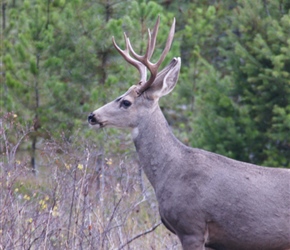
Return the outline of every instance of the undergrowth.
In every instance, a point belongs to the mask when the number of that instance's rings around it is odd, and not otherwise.
[[[139,166],[133,150],[129,148],[126,152],[117,153],[106,151],[103,143],[99,145],[79,133],[71,140],[50,138],[41,141],[37,147],[37,170],[32,172],[29,152],[21,150],[21,145],[25,145],[29,139],[32,129],[17,123],[17,117],[12,112],[1,117],[0,124],[1,141],[0,184],[1,191],[0,198],[0,249],[107,249],[180,249],[177,237],[173,235],[161,224],[154,192]]]

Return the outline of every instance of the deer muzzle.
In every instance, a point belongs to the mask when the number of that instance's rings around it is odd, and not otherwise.
[[[94,113],[90,113],[88,117],[88,123],[91,125],[95,125],[99,124],[101,127],[101,123],[99,122],[98,121],[96,118]]]

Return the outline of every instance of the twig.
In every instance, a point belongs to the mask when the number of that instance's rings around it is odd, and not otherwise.
[[[125,244],[121,245],[118,249],[119,250],[123,249],[124,247],[140,237],[141,237],[147,234],[152,232],[161,224],[163,223],[160,220],[159,222],[155,224],[152,228],[149,229],[144,232],[140,233],[128,240]]]
[[[123,194],[115,206],[113,211],[111,215],[105,230],[104,231],[105,235],[108,231],[110,231],[111,228],[109,228],[114,217],[114,216],[116,213],[120,204],[123,199],[124,195],[123,197]],[[105,237],[103,237],[102,244],[102,248],[104,247],[104,243]]]
[[[70,246],[70,241],[69,243],[70,239],[71,227],[73,212],[73,209],[75,197],[76,188],[77,174],[77,165],[74,171],[73,190],[71,203],[70,207],[69,218],[67,234],[67,247]]]

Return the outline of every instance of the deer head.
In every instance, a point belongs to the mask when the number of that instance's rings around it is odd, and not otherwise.
[[[125,45],[126,43],[124,51],[116,44],[114,37],[112,38],[114,46],[127,62],[137,68],[140,74],[140,81],[136,84],[130,87],[127,92],[119,97],[115,100],[96,110],[88,116],[88,120],[89,124],[95,126],[96,128],[105,127],[133,128],[138,127],[139,122],[144,122],[144,119],[149,116],[158,105],[159,98],[171,92],[175,86],[178,78],[181,62],[180,58],[174,58],[162,71],[158,72],[158,68],[164,60],[171,46],[175,29],[175,18],[173,21],[167,40],[165,47],[158,61],[155,63],[150,62],[150,59],[154,51],[160,20],[159,16],[151,35],[149,28],[148,31],[148,43],[145,55],[138,55],[132,48],[129,38],[124,33]],[[147,81],[147,68],[150,72],[150,77]]]

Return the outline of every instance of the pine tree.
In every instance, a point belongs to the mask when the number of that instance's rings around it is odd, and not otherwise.
[[[33,132],[30,133],[32,144],[32,157],[31,161],[33,169],[35,169],[35,154],[37,139],[40,135],[42,104],[45,100],[42,97],[47,91],[44,83],[48,76],[44,70],[43,65],[48,55],[48,48],[52,40],[52,30],[49,24],[49,8],[50,0],[46,2],[33,4],[27,1],[23,3],[12,3],[7,6],[8,18],[9,22],[5,28],[4,33],[5,34],[3,56],[3,61],[5,68],[5,79],[3,87],[4,96],[2,106],[5,110],[16,113],[20,121],[27,122],[33,127]]]
[[[289,16],[286,4],[270,3],[263,1],[252,3],[248,1],[241,1],[237,3],[230,1],[225,1],[221,4],[214,4],[208,7],[204,6],[203,3],[193,3],[194,8],[188,8],[185,17],[185,27],[182,31],[183,36],[182,51],[183,65],[181,73],[181,84],[178,88],[179,92],[179,97],[186,98],[185,102],[192,102],[191,109],[188,105],[184,113],[189,116],[178,116],[179,129],[185,129],[192,132],[180,133],[185,141],[190,141],[193,146],[203,148],[241,160],[261,164],[273,166],[289,166],[289,142],[287,138],[289,109],[289,83],[288,78],[289,70],[289,47],[287,41],[287,32],[289,24]],[[180,119],[186,122],[179,123]]]
[[[253,162],[268,165],[289,167],[290,145],[289,135],[287,119],[285,119],[284,125],[280,126],[276,124],[278,120],[283,123],[282,117],[289,116],[290,95],[290,86],[289,77],[290,73],[289,46],[289,6],[278,2],[271,2],[260,1],[254,4],[248,1],[241,1],[241,6],[234,10],[235,16],[233,22],[240,35],[230,35],[230,42],[234,44],[233,51],[226,53],[230,61],[231,75],[235,83],[232,93],[238,104],[245,111],[240,117],[241,125],[244,118],[249,116],[250,120],[251,133],[244,133],[244,139],[249,146],[248,159]]]

